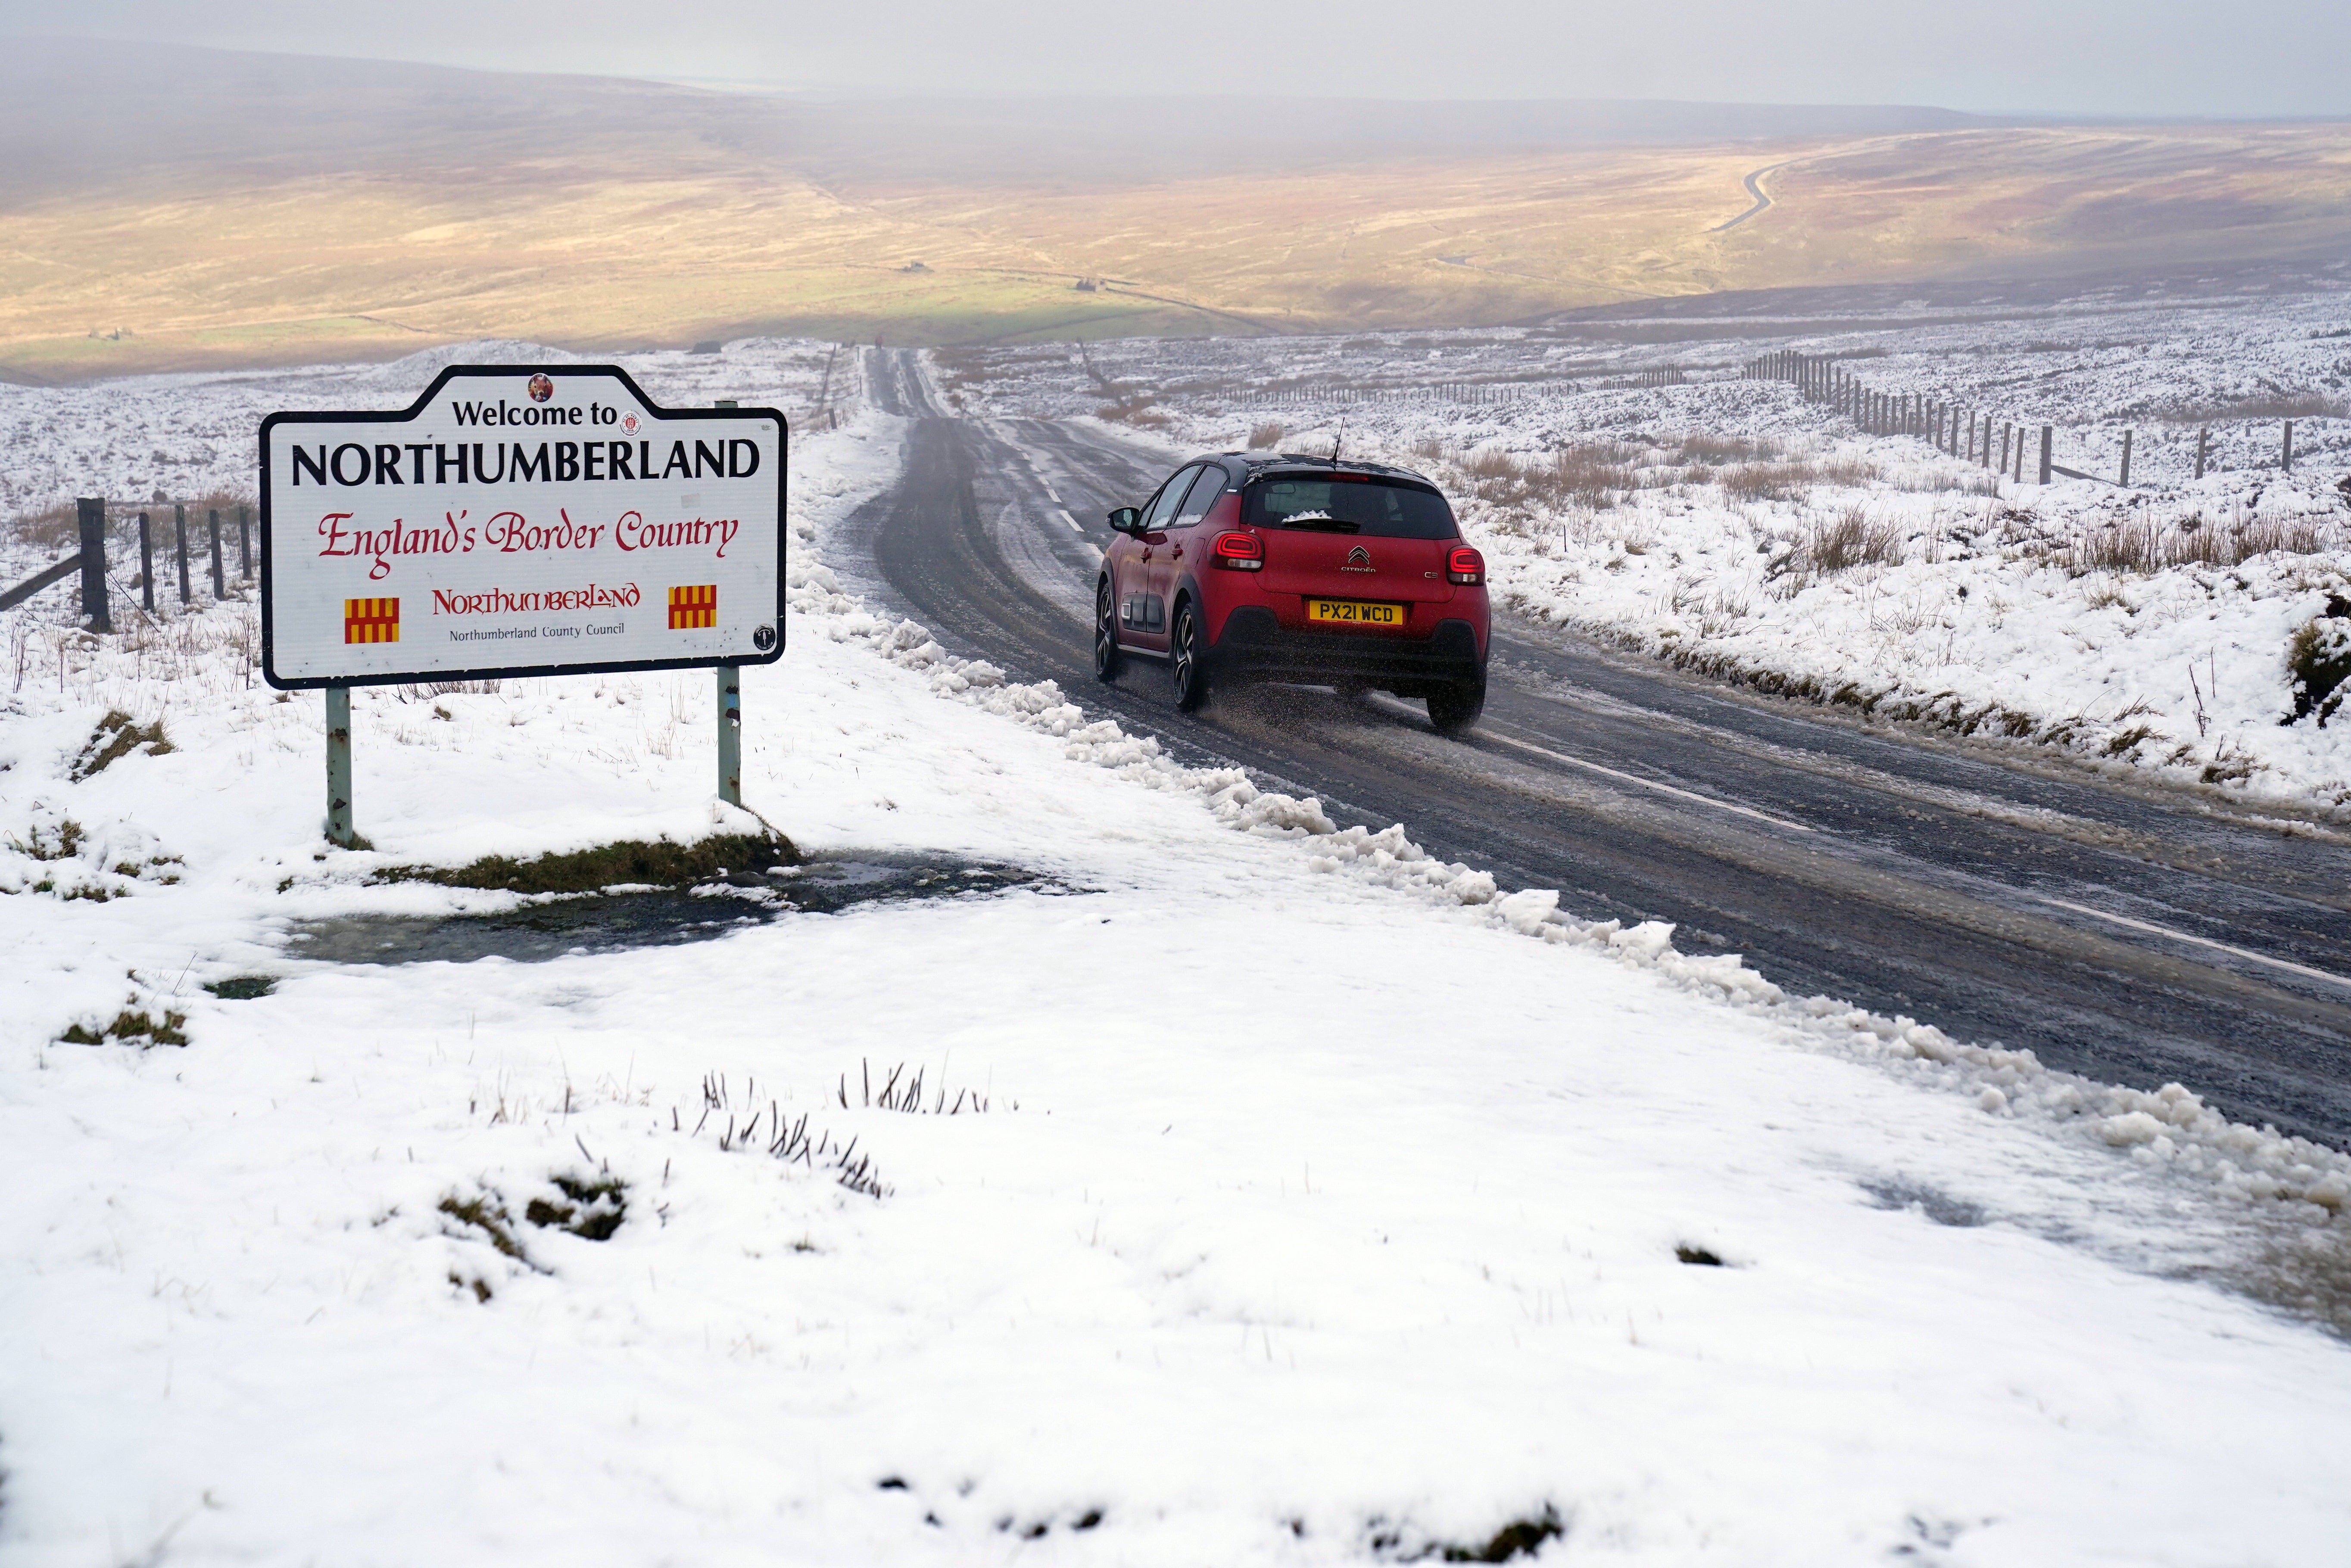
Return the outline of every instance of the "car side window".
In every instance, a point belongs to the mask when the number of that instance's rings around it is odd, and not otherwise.
[[[1142,532],[1155,532],[1163,530],[1179,504],[1186,490],[1198,472],[1197,466],[1188,466],[1173,476],[1155,496],[1143,520]]]
[[[1225,491],[1228,478],[1221,465],[1209,464],[1203,467],[1201,476],[1194,484],[1169,526],[1176,529],[1193,525],[1203,518]]]

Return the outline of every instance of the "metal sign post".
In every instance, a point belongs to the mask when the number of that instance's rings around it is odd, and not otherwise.
[[[716,666],[717,790],[721,799],[731,805],[741,806],[740,765],[741,717],[739,667],[730,663]],[[736,400],[716,400],[714,406],[722,410],[739,407]]]
[[[741,714],[739,666],[723,663],[716,668],[717,702],[717,752],[718,795],[728,804],[741,806]]]
[[[773,408],[670,410],[653,403],[618,367],[455,366],[444,370],[405,410],[274,413],[261,424],[260,577],[264,678],[277,689],[328,691],[329,837],[352,845],[350,688],[355,685],[701,668],[718,670],[720,797],[741,804],[739,667],[780,659],[784,639],[786,421]]]
[[[350,694],[349,686],[331,686],[326,689],[326,725],[328,790],[327,834],[330,841],[342,847],[354,847],[350,730]]]

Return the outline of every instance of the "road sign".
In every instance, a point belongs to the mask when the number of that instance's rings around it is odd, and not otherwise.
[[[261,592],[264,675],[277,689],[767,663],[782,655],[786,426],[778,410],[752,408],[681,411],[660,408],[614,366],[452,366],[403,411],[274,413],[261,424]]]

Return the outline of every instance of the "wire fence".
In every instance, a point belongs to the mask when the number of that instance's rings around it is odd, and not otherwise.
[[[1744,378],[1792,383],[1805,400],[1830,408],[1865,433],[1914,437],[1951,456],[1980,464],[2016,483],[2025,483],[2029,460],[2034,482],[2045,485],[2060,476],[2131,489],[2136,430],[2122,430],[2117,471],[2112,478],[2056,462],[2056,425],[1999,418],[1995,411],[1908,392],[1893,393],[1873,388],[1845,369],[1837,358],[1782,349],[1749,361],[1742,369]],[[2275,469],[2290,474],[2295,460],[2295,420],[2282,420]],[[2198,426],[2192,478],[2202,480],[2212,458],[2211,424]]]
[[[74,552],[15,585],[0,585],[0,610],[7,609],[78,574],[79,577],[78,612],[93,631],[112,631],[112,595],[128,592],[109,569],[109,522],[120,527],[133,520],[129,509],[113,510],[103,498],[82,498],[76,504],[77,547]],[[178,598],[183,607],[197,602],[199,582],[207,576],[212,602],[236,597],[230,585],[254,581],[252,509],[243,504],[234,508],[234,518],[225,523],[223,508],[206,508],[196,545],[191,546],[189,508],[183,504],[173,504],[171,536],[164,542],[174,566]],[[136,512],[140,575],[127,587],[139,592],[141,608],[152,614],[157,607],[156,536],[152,511]]]

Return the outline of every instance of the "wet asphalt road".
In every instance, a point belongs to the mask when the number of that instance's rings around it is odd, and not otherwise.
[[[1429,851],[1491,872],[1504,888],[1559,888],[1564,909],[1587,918],[1671,920],[1685,952],[1737,952],[1782,987],[1929,1021],[1965,1041],[2029,1047],[2053,1065],[2145,1088],[2178,1079],[2231,1115],[2351,1148],[2351,835],[2247,818],[2158,787],[1720,687],[1498,615],[1487,716],[1465,742],[1437,738],[1417,703],[1281,686],[1221,695],[1197,716],[1175,711],[1163,665],[1138,659],[1109,688],[1092,678],[1089,622],[1107,507],[1141,501],[1173,464],[1095,431],[1056,422],[948,418],[908,353],[873,359],[874,392],[883,407],[916,419],[902,483],[853,516],[834,562],[869,598],[925,623],[946,647],[1002,665],[1019,680],[1054,680],[1086,710],[1165,741],[1180,758],[1247,766],[1265,786],[1317,795],[1339,823],[1402,824]]]

